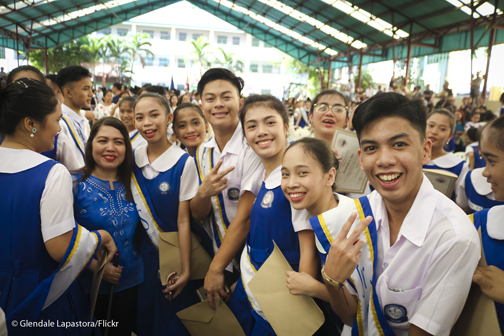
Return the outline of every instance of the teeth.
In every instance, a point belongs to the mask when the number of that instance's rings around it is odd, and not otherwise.
[[[296,198],[300,197],[304,195],[303,193],[291,193],[290,196],[292,198]]]
[[[147,134],[149,134],[155,132],[153,130],[149,130],[149,131],[144,132]]]
[[[378,177],[383,181],[389,181],[397,179],[400,175],[401,174],[391,174],[387,175],[379,175]]]
[[[267,144],[271,142],[271,140],[266,140],[258,142],[259,145],[262,145]]]

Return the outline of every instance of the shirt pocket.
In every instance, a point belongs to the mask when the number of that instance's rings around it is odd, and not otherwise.
[[[422,293],[422,287],[419,286],[411,289],[398,288],[389,286],[389,278],[385,276],[379,287],[380,304],[385,317],[391,325],[402,326],[400,325],[409,326],[409,321],[414,314]]]
[[[241,179],[239,178],[229,178],[227,182],[228,183],[228,187],[227,188],[224,192],[226,193],[226,197],[231,201],[237,202],[239,198],[240,194]]]

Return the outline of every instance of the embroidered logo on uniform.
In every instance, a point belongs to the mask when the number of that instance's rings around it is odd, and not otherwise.
[[[436,177],[436,181],[440,183],[444,183],[447,181],[443,178],[441,177],[438,177],[437,179]]]
[[[403,306],[394,304],[389,304],[384,307],[384,309],[385,315],[387,320],[388,320],[395,323],[402,323],[408,321],[407,313],[407,309]]]
[[[239,195],[240,193],[238,188],[230,188],[228,191],[228,198],[233,201],[237,201],[239,199]]]
[[[160,183],[158,190],[160,194],[169,194],[171,191],[171,187],[169,183],[165,181],[164,181]]]
[[[264,208],[270,208],[272,205],[274,198],[274,193],[270,190],[265,194],[261,203],[261,206]]]

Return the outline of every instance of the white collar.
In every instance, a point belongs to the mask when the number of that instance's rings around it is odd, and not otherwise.
[[[165,172],[173,167],[184,154],[186,154],[181,148],[176,145],[172,145],[152,163],[150,163],[148,158],[147,151],[147,143],[136,148],[135,153],[135,162],[140,169],[148,165],[150,165],[156,172]]]
[[[424,174],[423,177],[422,184],[410,209],[404,220],[399,232],[398,237],[403,236],[418,247],[421,247],[429,229],[434,212],[440,193],[436,192],[431,183]],[[377,226],[377,231],[382,223],[382,219],[388,217],[386,208],[382,197],[374,190],[372,194],[376,193],[374,197],[378,197],[377,208],[373,210]]]
[[[502,220],[504,217],[504,204],[499,206],[495,206],[490,209],[487,214],[487,231],[489,236],[494,239],[500,240],[504,240],[504,226]]]
[[[16,173],[30,169],[39,165],[44,162],[50,160],[47,157],[28,149],[15,149],[0,147],[0,157],[2,157],[2,160],[0,160],[0,173],[6,173],[11,174]]]
[[[471,176],[471,181],[474,188],[478,194],[484,196],[488,195],[492,192],[491,188],[491,184],[487,182],[487,179],[482,174],[485,168],[477,168],[472,171]]]
[[[61,104],[62,112],[65,116],[81,124],[86,121],[85,117],[83,117],[79,114],[78,114],[65,104]]]
[[[220,156],[224,156],[226,153],[237,154],[242,150],[242,148],[246,147],[246,141],[243,135],[242,127],[240,122],[239,122],[230,140],[226,143]],[[208,141],[203,144],[204,147],[211,148],[219,148],[214,135]]]
[[[457,156],[452,153],[447,153],[446,155],[439,157],[434,160],[430,161],[428,165],[435,165],[441,168],[452,168],[456,166],[461,162],[464,160]]]
[[[282,166],[280,165],[273,171],[270,174],[265,181],[265,187],[269,190],[275,189],[276,188],[281,185],[281,170]]]

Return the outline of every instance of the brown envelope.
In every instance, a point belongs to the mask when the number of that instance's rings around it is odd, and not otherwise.
[[[162,285],[165,286],[167,278],[170,273],[175,272],[180,275],[182,271],[181,260],[179,245],[179,236],[178,232],[164,232],[159,234],[159,246],[160,274]],[[191,232],[190,280],[204,279],[211,263],[211,257],[201,245],[198,236]]]
[[[478,284],[473,284],[461,315],[452,329],[450,335],[457,336],[471,336],[475,335],[496,336],[502,336],[499,324],[494,301],[484,294]],[[487,266],[482,244],[481,258],[478,266]],[[478,230],[481,242],[481,227]]]
[[[286,272],[293,270],[275,243],[274,250],[259,270],[248,284],[251,291],[258,302],[270,324],[278,336],[289,336],[294,335],[299,336],[308,335],[312,335],[318,330],[325,320],[323,313],[310,296],[301,295],[293,295],[288,291],[286,280],[287,279]]]
[[[240,325],[231,311],[225,303],[223,303],[219,297],[215,297],[214,300],[216,306],[216,310],[211,309],[207,300],[203,301],[181,311],[177,313],[177,315],[191,335],[192,336],[207,336],[211,335],[226,336],[246,336]]]

